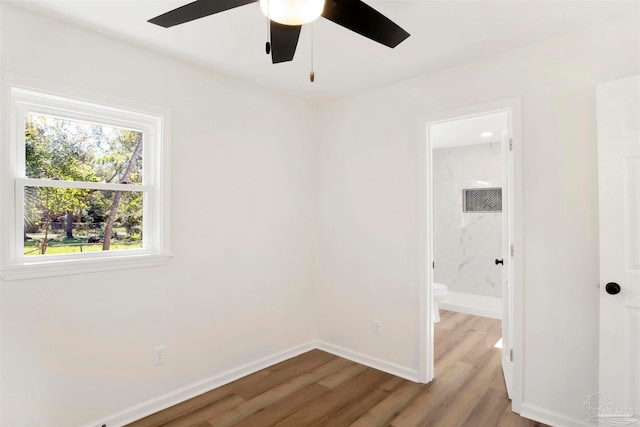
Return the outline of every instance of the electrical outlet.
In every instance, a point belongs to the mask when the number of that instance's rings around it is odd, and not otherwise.
[[[373,333],[377,335],[381,335],[381,321],[379,320],[374,320],[373,323]]]
[[[160,345],[162,346],[158,346],[153,349],[153,362],[154,366],[160,365],[165,363],[166,358],[165,349],[165,345]]]

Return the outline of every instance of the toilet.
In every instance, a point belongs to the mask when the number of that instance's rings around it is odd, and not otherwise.
[[[438,323],[440,320],[439,307],[438,302],[444,300],[448,294],[448,289],[446,285],[439,283],[433,282],[433,323]]]

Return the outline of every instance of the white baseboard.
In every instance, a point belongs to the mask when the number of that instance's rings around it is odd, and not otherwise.
[[[314,349],[318,347],[315,342],[309,342],[248,364],[221,373],[209,378],[146,401],[117,413],[86,424],[82,427],[99,427],[105,424],[109,427],[120,427],[177,404],[261,370]]]
[[[196,383],[181,388],[133,406],[121,411],[86,424],[82,427],[99,427],[103,425],[110,427],[120,427],[219,387],[283,361],[297,356],[313,349],[318,349],[414,382],[419,382],[418,371],[391,363],[322,341],[315,341],[300,345],[237,368],[232,369]],[[569,418],[561,414],[546,410],[523,402],[520,409],[521,416],[556,427],[594,427],[585,420],[577,420]]]
[[[451,291],[449,291],[447,297],[443,300],[438,302],[439,307],[443,309],[497,319],[502,319],[503,302],[502,298]]]
[[[586,420],[586,415],[584,420],[575,419],[569,418],[564,415],[525,403],[522,403],[520,410],[520,416],[555,427],[593,427],[597,426],[597,423],[591,423]]]
[[[419,379],[418,371],[404,367],[378,359],[337,346],[320,340],[317,344],[317,348],[324,351],[361,364],[408,380],[414,382],[420,382]]]

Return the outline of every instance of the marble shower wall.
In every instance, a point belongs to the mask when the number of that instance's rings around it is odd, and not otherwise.
[[[463,188],[478,188],[501,187],[501,148],[499,142],[434,149],[433,161],[434,175],[434,258],[435,262],[434,281],[448,285],[450,291],[497,297],[501,297],[501,281],[502,267],[495,265],[494,260],[501,257],[502,213],[485,212],[481,213],[464,213],[462,201]]]

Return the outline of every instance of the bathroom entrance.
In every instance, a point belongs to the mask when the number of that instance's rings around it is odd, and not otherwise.
[[[426,120],[426,140],[421,171],[423,176],[425,232],[422,237],[424,268],[423,285],[426,304],[421,305],[425,331],[423,377],[427,382],[443,372],[441,364],[437,370],[434,363],[446,359],[449,346],[458,341],[455,336],[467,336],[468,332],[456,329],[475,324],[468,330],[477,333],[486,327],[478,341],[494,341],[495,364],[500,359],[507,391],[515,412],[519,410],[520,359],[520,310],[514,310],[520,291],[514,286],[521,267],[517,251],[520,234],[519,223],[521,199],[516,197],[521,180],[519,159],[519,99],[511,99],[498,102],[430,115]]]
[[[434,124],[429,128],[432,154],[432,174],[433,280],[434,298],[439,308],[498,319],[502,319],[502,287],[504,269],[503,244],[503,209],[503,190],[503,179],[502,142],[509,139],[509,112],[500,112]],[[438,313],[434,304],[434,317],[437,322]]]

